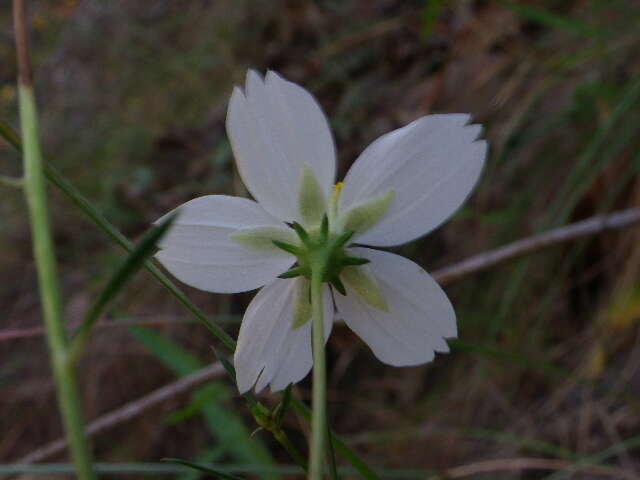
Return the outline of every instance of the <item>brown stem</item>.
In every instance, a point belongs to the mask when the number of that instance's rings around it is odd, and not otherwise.
[[[24,0],[13,0],[14,23],[18,70],[18,80],[21,85],[29,87],[32,83],[32,71],[29,50],[29,41],[27,28],[25,2]]]

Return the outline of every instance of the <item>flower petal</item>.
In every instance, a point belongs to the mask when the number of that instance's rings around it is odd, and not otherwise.
[[[388,306],[388,313],[370,305],[347,285],[347,296],[335,295],[336,308],[346,324],[370,346],[374,353],[382,362],[396,366],[418,365],[433,360],[434,351],[447,352],[448,346],[444,339],[457,336],[455,313],[451,304],[446,295],[437,283],[419,266],[406,258],[390,253],[364,248],[352,248],[351,254],[371,260],[367,267],[376,278]]]
[[[343,210],[391,191],[396,192],[387,214],[371,229],[359,236],[353,237],[357,242],[375,246],[391,246],[405,243],[424,235],[437,227],[458,209],[470,194],[482,171],[487,150],[487,142],[476,140],[481,132],[480,125],[466,125],[471,116],[465,114],[427,115],[404,127],[384,135],[372,143],[356,161],[346,176],[341,200]]]
[[[184,283],[203,290],[221,293],[232,293],[255,289],[267,283],[288,269],[296,261],[294,256],[276,248],[262,251],[247,248],[230,238],[231,234],[242,228],[268,227],[277,230],[282,230],[282,235],[287,235],[290,230],[269,214],[257,203],[251,200],[237,197],[217,195],[210,195],[194,199],[177,208],[179,214],[172,227],[160,243],[160,250],[155,257],[175,276]]]
[[[260,290],[248,306],[243,319],[234,356],[234,362],[239,390],[241,394],[255,386],[256,393],[260,391],[270,383],[272,392],[282,390],[292,383],[298,382],[306,376],[312,365],[311,340],[311,322],[308,321],[296,329],[293,324],[294,301],[297,290],[297,283],[306,280],[298,278],[293,280],[285,280],[277,279]],[[333,322],[334,311],[329,288],[325,286],[324,295],[325,334],[328,339]]]
[[[326,196],[333,184],[335,176],[335,149],[328,123],[320,107],[312,95],[301,87],[284,79],[272,71],[268,72],[264,81],[256,71],[248,71],[245,92],[236,87],[231,97],[227,115],[227,131],[240,175],[251,194],[268,212],[285,221],[301,220],[298,208],[299,191],[303,165],[308,165]]]

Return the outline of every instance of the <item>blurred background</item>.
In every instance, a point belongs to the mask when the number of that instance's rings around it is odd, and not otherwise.
[[[313,91],[326,111],[337,139],[341,176],[371,140],[424,114],[468,111],[485,126],[492,153],[478,189],[454,219],[428,237],[398,250],[432,271],[491,248],[565,224],[640,204],[640,2],[633,0],[323,0],[146,0],[42,0],[29,2],[45,156],[129,238],[138,238],[157,217],[192,197],[214,193],[246,195],[237,176],[223,124],[232,85],[243,82],[247,68],[272,69]],[[446,285],[459,319],[460,340],[452,344],[453,352],[426,366],[400,369],[382,365],[364,344],[343,325],[336,328],[329,343],[330,416],[333,427],[371,465],[392,469],[394,478],[425,478],[427,473],[484,460],[530,457],[606,465],[640,476],[640,228],[635,227],[547,249]],[[81,383],[87,418],[93,420],[215,361],[210,346],[219,342],[146,272],[140,273],[99,328],[81,362]],[[0,463],[13,463],[62,435],[41,321],[25,206],[20,191],[0,186]],[[263,431],[250,436],[256,426],[233,383],[222,375],[201,387],[170,398],[93,437],[96,459],[105,463],[140,462],[157,464],[162,457],[179,457],[211,464],[291,464],[286,452]],[[55,188],[50,190],[67,321],[78,322],[124,253]],[[16,78],[11,9],[9,1],[0,4],[0,118],[17,128]],[[230,296],[209,294],[184,287],[191,299],[235,337],[242,312],[253,293]],[[624,478],[617,474],[508,469],[463,477],[478,479]],[[0,139],[0,175],[20,174],[20,157]],[[291,412],[286,425],[294,442],[304,445],[305,425]],[[138,471],[100,478],[158,478],[154,465]],[[42,457],[44,462],[67,462],[65,452]],[[161,478],[196,479],[197,473],[176,473]],[[309,399],[309,379],[298,386],[302,398]],[[263,402],[274,407],[279,397],[266,393]],[[259,470],[262,478],[279,477]]]

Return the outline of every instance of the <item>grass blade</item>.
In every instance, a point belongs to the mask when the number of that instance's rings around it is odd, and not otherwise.
[[[233,397],[233,393],[228,386],[220,382],[212,382],[200,388],[193,393],[191,410],[199,409],[212,435],[216,437],[226,453],[236,460],[247,464],[258,463],[268,466],[274,463],[268,451],[258,438],[251,437],[249,430],[241,419],[221,403]],[[195,356],[170,339],[144,327],[132,327],[131,331],[139,341],[167,367],[180,376],[185,376],[202,368],[202,362]],[[264,478],[277,479],[272,475]]]
[[[226,473],[218,470],[191,462],[184,460],[171,458],[163,459],[163,461],[185,466],[211,475],[222,480],[244,480],[243,478],[235,475]]]
[[[113,274],[89,311],[73,339],[71,347],[72,355],[76,360],[89,338],[93,327],[109,304],[133,277],[156,248],[158,242],[167,232],[177,216],[173,215],[149,231],[129,254]]]

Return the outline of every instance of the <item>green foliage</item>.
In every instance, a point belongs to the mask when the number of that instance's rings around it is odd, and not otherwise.
[[[201,472],[206,473],[220,480],[244,480],[243,478],[232,474],[229,474],[219,470],[199,464],[179,459],[165,459],[165,461],[177,464],[186,466],[193,469]]]
[[[233,391],[222,382],[211,382],[211,384],[197,389],[192,395],[192,400],[188,408],[180,414],[171,416],[169,420],[174,422],[182,418],[187,418],[196,412],[201,412],[208,427],[219,443],[220,448],[233,459],[249,464],[254,463],[261,463],[268,465],[273,463],[271,456],[256,436],[252,437],[249,430],[245,426],[241,418],[223,405],[233,397]],[[142,327],[131,327],[131,331],[138,340],[167,367],[180,376],[189,375],[203,366],[201,361],[168,338],[150,329]],[[277,478],[272,475],[264,478]]]
[[[147,259],[156,248],[158,243],[171,227],[176,216],[172,215],[150,230],[133,250],[129,253],[121,264],[113,273],[111,277],[89,310],[83,322],[76,332],[71,348],[74,356],[78,355],[88,340],[92,328],[108,305],[127,284],[144,264]]]

